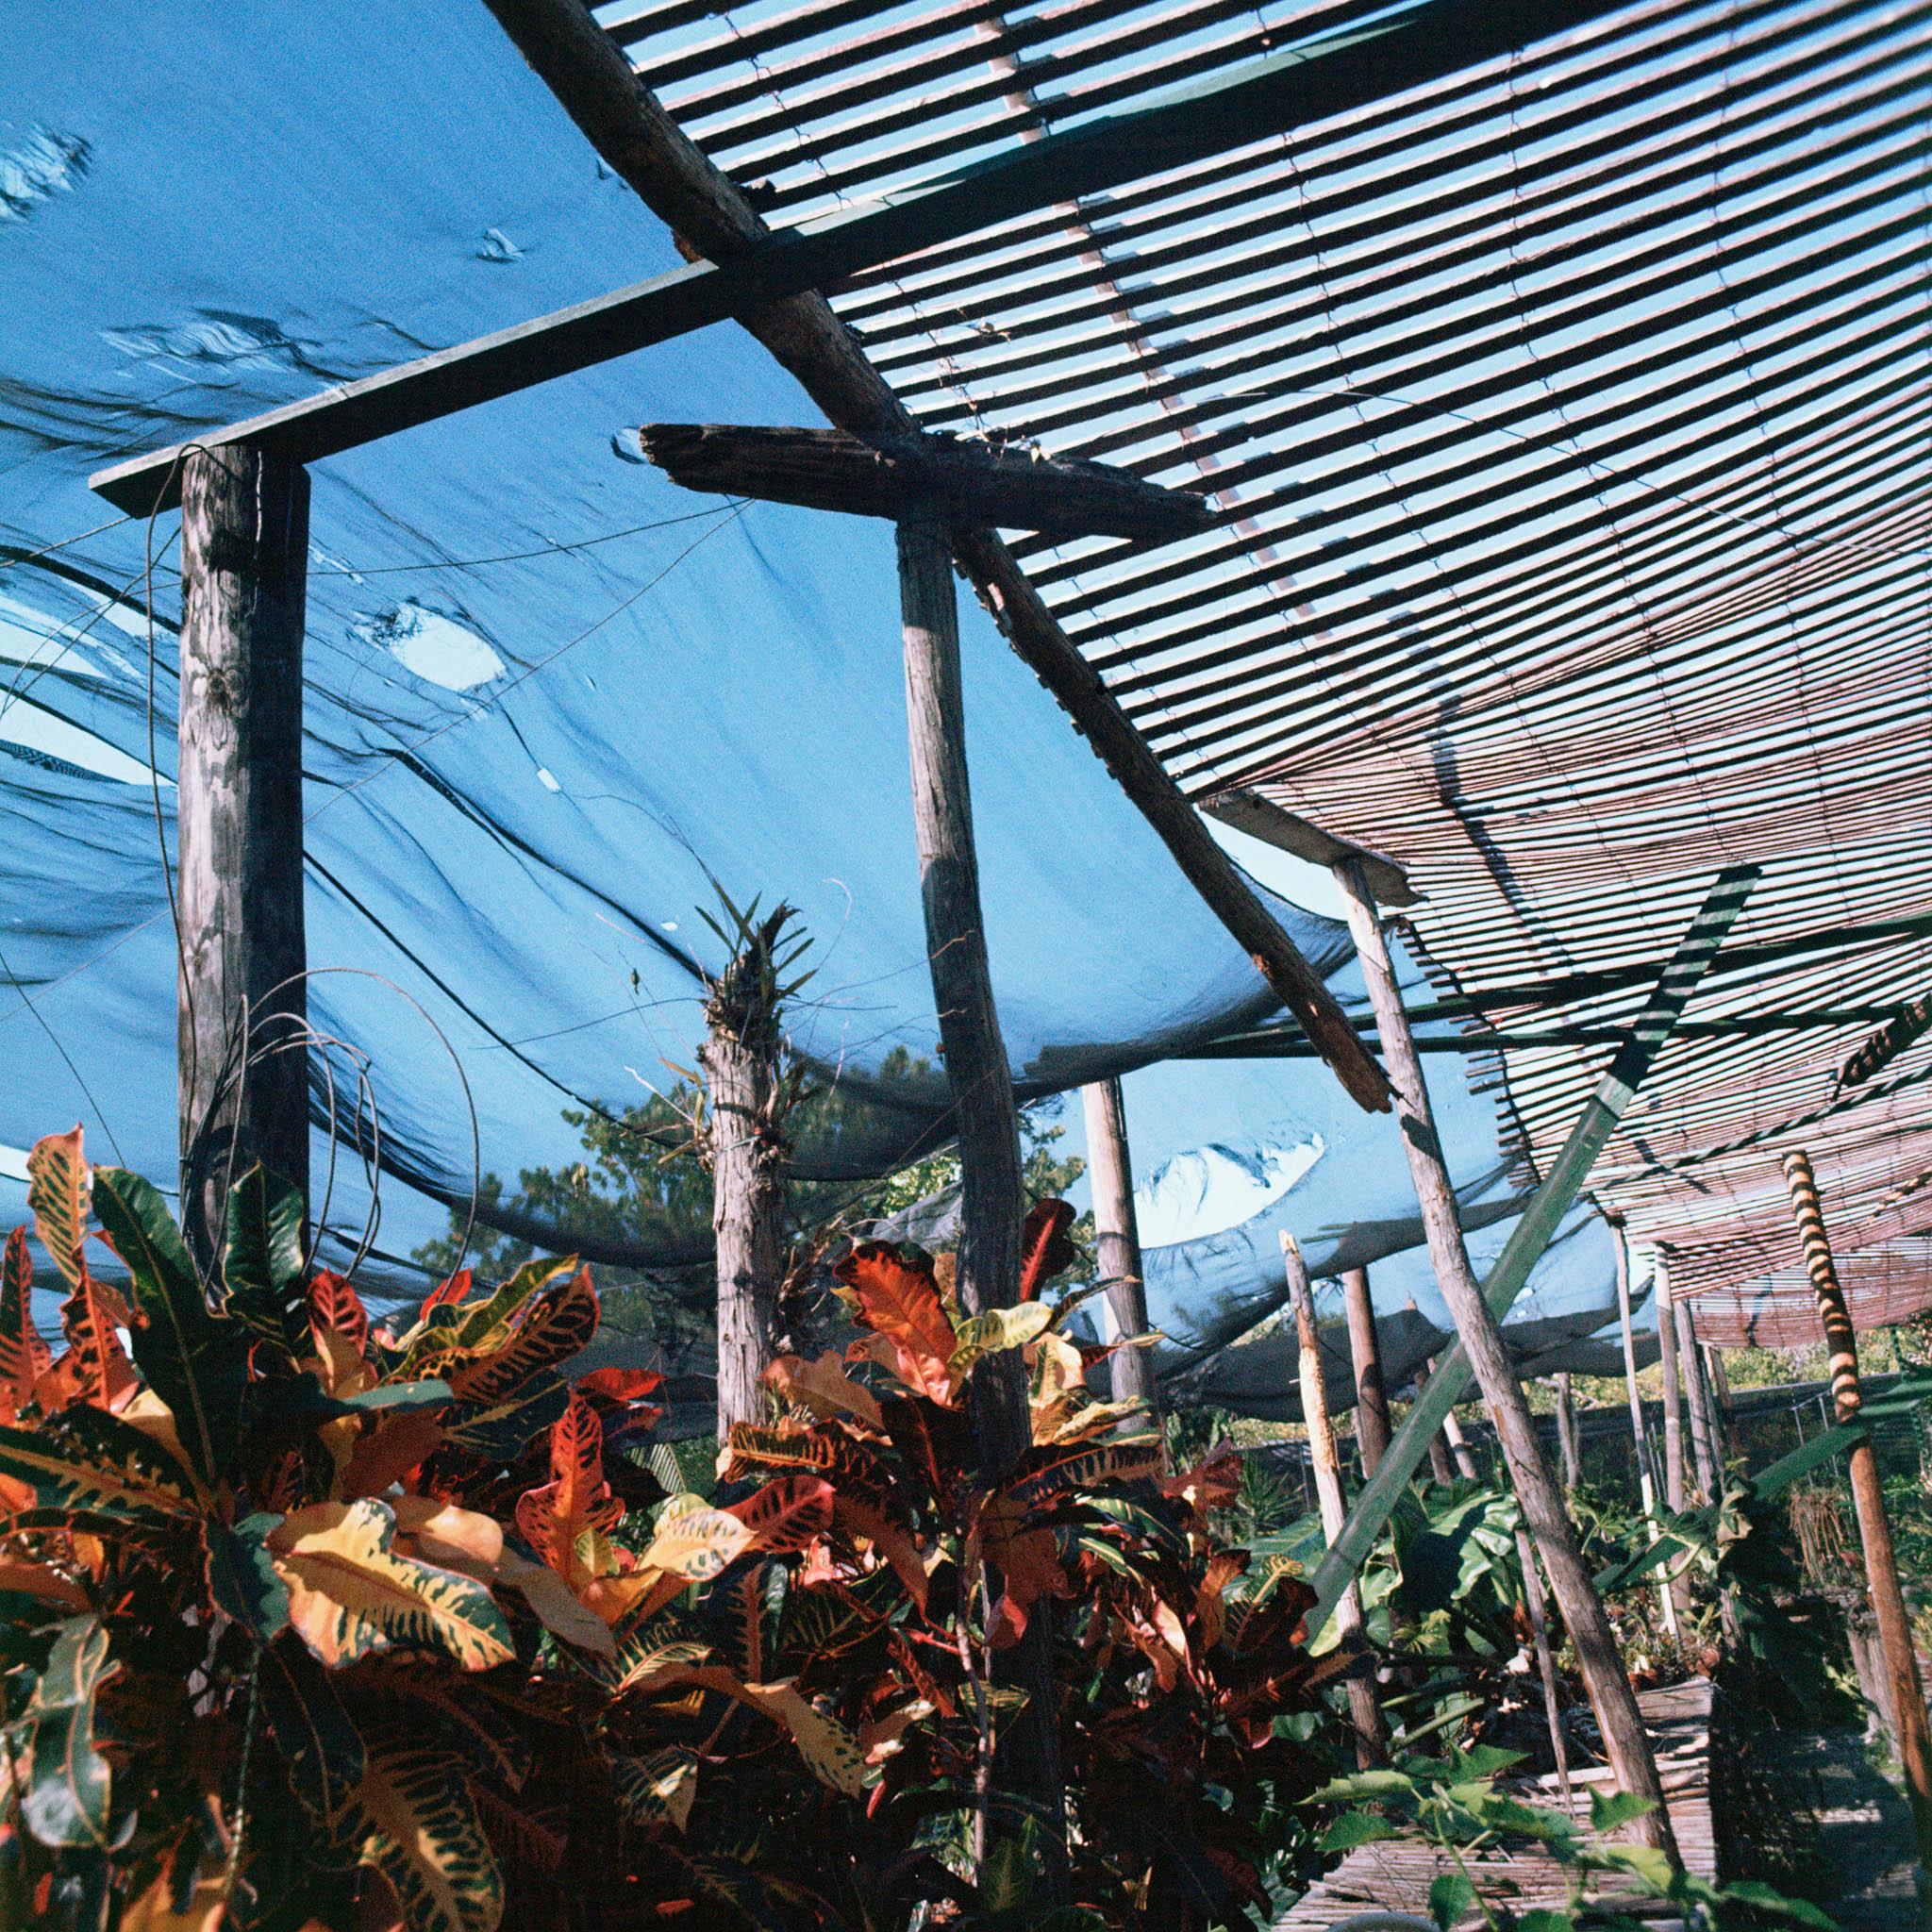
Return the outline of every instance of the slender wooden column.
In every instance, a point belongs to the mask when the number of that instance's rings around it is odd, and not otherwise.
[[[1481,1291],[1462,1240],[1453,1186],[1433,1120],[1431,1104],[1372,894],[1359,861],[1350,857],[1333,869],[1342,891],[1395,1100],[1397,1116],[1438,1282],[1495,1424],[1512,1482],[1572,1640],[1613,1773],[1622,1788],[1652,1802],[1652,1809],[1632,1827],[1638,1837],[1677,1857],[1652,1749],[1605,1609],[1587,1568],[1497,1323]]]
[[[1664,1503],[1672,1514],[1681,1514],[1687,1507],[1682,1411],[1675,1322],[1666,1257],[1657,1249],[1653,1260],[1653,1284],[1658,1333],[1664,1461]],[[1680,1568],[1670,1579],[1669,1591],[1677,1628],[1691,1612],[1691,1591],[1688,1572]]]
[[[180,955],[178,992],[179,1109],[183,1223],[205,1267],[220,1253],[228,1181],[259,1161],[308,1193],[309,1147],[302,802],[303,659],[309,487],[305,469],[242,445],[189,454],[182,465],[182,598],[176,803]]]
[[[913,797],[929,964],[961,1163],[961,1210],[956,1282],[960,1301],[970,1314],[1018,1300],[1023,1194],[1017,1111],[991,984],[972,824],[956,597],[949,535],[936,524],[896,526]],[[1038,1824],[1046,1903],[1064,1902],[1066,1884],[1064,1798],[1051,1660],[1049,1606],[1041,1603],[1018,1643],[994,1655],[995,1674],[1026,1701],[999,1732],[992,1772],[1003,1815],[982,1819],[981,1838],[1012,1835],[1020,1816]],[[1003,1476],[1032,1444],[1027,1386],[1017,1350],[984,1357],[972,1373],[970,1391],[976,1456],[984,1477]]]
[[[1899,1575],[1874,1450],[1868,1435],[1847,1453],[1847,1471],[1858,1519],[1867,1586],[1896,1711],[1898,1753],[1918,1835],[1922,1864],[1932,1874],[1932,1732]],[[1829,1357],[1830,1381],[1838,1424],[1856,1423],[1862,1404],[1856,1336],[1837,1274],[1811,1162],[1807,1153],[1795,1148],[1785,1155],[1784,1169],[1807,1274],[1813,1287]]]
[[[1387,1450],[1392,1432],[1367,1268],[1344,1270],[1341,1276],[1357,1393],[1356,1430],[1364,1481],[1373,1476]]]
[[[1641,1504],[1649,1524],[1649,1541],[1654,1545],[1657,1539],[1657,1491],[1643,1404],[1639,1384],[1634,1340],[1627,1238],[1622,1221],[1605,1216],[1612,1233],[1620,1322]],[[1659,1591],[1663,1621],[1673,1640],[1678,1636],[1674,1592],[1668,1584],[1660,1584]]]
[[[1432,1476],[1435,1481],[1445,1485],[1455,1479],[1456,1473],[1451,1463],[1448,1443],[1443,1431],[1440,1429],[1431,1437],[1428,1447]],[[1417,1367],[1414,1376],[1416,1398],[1420,1400],[1429,1379],[1430,1366],[1424,1362]]]
[[[1148,1326],[1144,1281],[1135,1210],[1132,1174],[1121,1081],[1113,1077],[1082,1088],[1100,1274],[1108,1283],[1106,1298],[1118,1336],[1130,1337],[1145,1333]],[[1149,1353],[1144,1347],[1119,1348],[1108,1360],[1113,1398],[1141,1404],[1158,1426],[1161,1409]]]
[[[708,1116],[702,1146],[712,1178],[717,1281],[717,1427],[723,1442],[734,1422],[759,1423],[766,1416],[762,1374],[775,1353],[777,1300],[784,1272],[784,1165],[787,1150],[776,1097],[780,1036],[771,949],[783,917],[760,930],[708,986],[707,1038],[698,1052],[708,1092]]]
[[[1715,1504],[1722,1494],[1709,1394],[1703,1371],[1703,1360],[1696,1336],[1692,1307],[1687,1299],[1674,1295],[1673,1305],[1696,1480],[1705,1504]]]
[[[1280,1237],[1290,1297],[1297,1329],[1300,1392],[1324,1538],[1330,1543],[1340,1533],[1347,1513],[1336,1440],[1327,1405],[1311,1288],[1303,1259],[1291,1236],[1284,1230]],[[1355,1731],[1358,1764],[1363,1769],[1387,1760],[1390,1734],[1372,1682],[1359,1675],[1350,1675],[1346,1684]],[[1336,1621],[1343,1645],[1363,1641],[1364,1619],[1358,1584],[1351,1583],[1337,1608]]]
[[[1566,1491],[1574,1491],[1581,1484],[1581,1462],[1580,1442],[1571,1373],[1562,1371],[1554,1377],[1557,1404],[1557,1432]]]
[[[1714,1342],[1706,1342],[1705,1347],[1714,1404],[1719,1420],[1726,1459],[1741,1460],[1745,1454],[1732,1404],[1729,1381],[1722,1348]]]
[[[1453,1407],[1443,1417],[1441,1434],[1453,1457],[1457,1473],[1462,1479],[1478,1480],[1481,1473]]]

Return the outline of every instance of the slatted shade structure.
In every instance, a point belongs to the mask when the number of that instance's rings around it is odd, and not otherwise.
[[[1354,110],[868,271],[833,296],[871,360],[924,426],[1097,460],[1215,498],[1216,527],[1165,546],[1016,540],[1032,583],[1179,780],[1203,802],[1239,789],[1399,862],[1424,901],[1407,915],[1442,993],[1489,1028],[1608,1025],[1631,1012],[1720,866],[1752,859],[1766,874],[1690,1020],[1740,1022],[1673,1044],[1596,1174],[1638,1240],[1662,1243],[1709,1340],[1809,1339],[1778,1158],[1789,1143],[1811,1150],[1857,1321],[1890,1321],[1932,1303],[1930,1039],[1840,1094],[1837,1075],[1880,1017],[1932,987],[1932,359],[1927,357],[1932,6],[1646,0]],[[1074,0],[1012,8],[842,0],[727,6],[676,1],[598,13],[685,129],[779,227],[893,192],[1304,39],[1382,17],[1369,7]],[[1532,1170],[1558,1145],[1605,1055],[1588,1041],[1502,1050],[1495,1060]]]

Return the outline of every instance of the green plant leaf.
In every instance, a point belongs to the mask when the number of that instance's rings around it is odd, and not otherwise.
[[[1578,1921],[1570,1911],[1547,1907],[1537,1907],[1524,1914],[1516,1921],[1517,1932],[1576,1932]],[[1602,1932],[1610,1932],[1610,1925],[1593,1919],[1591,1923],[1600,1926]],[[1614,1922],[1628,1925],[1630,1921]],[[1630,1932],[1638,1932],[1634,1925]]]
[[[1742,1904],[1755,1913],[1823,1932],[1840,1932],[1837,1922],[1816,1905],[1783,1894],[1768,1884],[1758,1880],[1743,1880],[1721,1889],[1716,1895],[1723,1904]]]
[[[210,1517],[205,1524],[208,1583],[215,1605],[253,1632],[258,1641],[267,1642],[288,1625],[288,1589],[276,1573],[265,1540],[268,1532],[282,1520],[277,1514],[258,1513],[231,1527]]]
[[[963,1378],[979,1359],[990,1355],[1019,1348],[1037,1339],[1051,1324],[1052,1310],[1043,1303],[1029,1301],[1008,1307],[994,1307],[960,1322],[956,1332],[956,1345],[947,1362],[956,1380]]]
[[[227,1309],[256,1334],[280,1342],[295,1359],[309,1353],[311,1348],[306,1284],[307,1263],[303,1242],[306,1210],[301,1193],[290,1181],[257,1163],[236,1183],[227,1199],[224,1266]]]
[[[501,1875],[470,1798],[462,1762],[430,1748],[370,1751],[355,1807],[363,1828],[362,1856],[391,1881],[409,1932],[493,1932],[501,1920],[503,1904]]]
[[[27,1709],[31,1725],[30,1764],[21,1800],[21,1815],[33,1837],[45,1846],[107,1850],[110,1844],[110,1769],[94,1748],[93,1720],[96,1690],[110,1672],[108,1633],[96,1617],[83,1617],[63,1622]]]
[[[1379,1800],[1393,1796],[1412,1796],[1416,1790],[1416,1781],[1404,1771],[1390,1769],[1371,1769],[1333,1780],[1311,1792],[1306,1803],[1347,1802],[1359,1799]]]
[[[1351,1810],[1333,1821],[1324,1833],[1321,1842],[1323,1852],[1346,1852],[1365,1844],[1400,1836],[1399,1828],[1385,1819],[1368,1811]]]
[[[1680,1876],[1665,1854],[1657,1847],[1640,1844],[1607,1843],[1582,1847],[1578,1854],[1578,1863],[1588,1868],[1623,1870],[1631,1874],[1655,1896],[1671,1897]]]
[[[365,1772],[365,1743],[340,1701],[327,1674],[291,1632],[261,1650],[258,1663],[258,1685],[263,1717],[274,1743],[286,1761],[289,1784],[306,1811],[326,1824],[341,1816],[356,1795]]]
[[[174,1416],[177,1437],[194,1470],[209,1486],[220,1479],[231,1460],[240,1431],[240,1407],[246,1381],[246,1331],[240,1323],[214,1315],[208,1307],[188,1250],[157,1189],[128,1170],[102,1166],[94,1171],[92,1206],[115,1250],[130,1270],[140,1324],[134,1331],[132,1346],[137,1366]]]
[[[644,1825],[668,1822],[683,1831],[695,1795],[698,1763],[690,1751],[672,1747],[656,1751],[641,1757],[612,1757],[607,1759],[618,1809],[634,1824]]]
[[[0,1473],[30,1487],[41,1509],[84,1512],[92,1516],[142,1521],[152,1527],[200,1516],[201,1506],[189,1473],[154,1438],[108,1412],[90,1406],[76,1406],[44,1418],[33,1429],[0,1426]]]
[[[1427,1902],[1429,1913],[1441,1932],[1448,1932],[1474,1903],[1476,1898],[1474,1887],[1465,1873],[1458,1869],[1441,1874],[1431,1883]]]
[[[1591,1792],[1591,1823],[1592,1830],[1605,1836],[1625,1824],[1651,1812],[1655,1807],[1654,1803],[1635,1793],[1619,1790],[1607,1792],[1593,1788]]]

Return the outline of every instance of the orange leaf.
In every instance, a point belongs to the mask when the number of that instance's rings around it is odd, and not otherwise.
[[[1077,1257],[1067,1232],[1075,1217],[1074,1208],[1064,1200],[1050,1197],[1037,1202],[1025,1216],[1022,1239],[1022,1266],[1019,1298],[1023,1302],[1036,1299],[1046,1281],[1073,1265]]]
[[[466,1299],[473,1287],[473,1271],[466,1268],[451,1275],[436,1287],[424,1301],[419,1311],[419,1318],[425,1318],[436,1307],[447,1305],[458,1305]]]
[[[906,1252],[881,1242],[861,1242],[833,1272],[857,1293],[860,1321],[889,1343],[896,1372],[909,1389],[943,1405],[951,1401],[955,1390],[949,1361],[958,1345],[955,1329],[942,1306],[929,1258],[908,1259]]]
[[[51,1351],[35,1327],[32,1317],[32,1267],[24,1228],[15,1228],[8,1237],[0,1269],[0,1412],[14,1416],[31,1399],[35,1384],[52,1365]]]
[[[593,1338],[599,1322],[599,1303],[587,1266],[568,1280],[541,1293],[507,1341],[491,1353],[458,1364],[448,1375],[453,1393],[459,1401],[485,1407],[511,1395],[540,1371],[576,1354]]]
[[[837,1354],[827,1351],[812,1363],[796,1355],[781,1355],[765,1369],[764,1376],[787,1401],[801,1405],[824,1421],[842,1416],[853,1417],[882,1432],[885,1425],[880,1405],[872,1392],[845,1374]]]
[[[725,1512],[743,1524],[751,1531],[755,1547],[780,1555],[803,1550],[832,1526],[834,1496],[833,1486],[819,1476],[799,1474],[774,1478],[746,1499],[729,1506]]]
[[[311,1330],[341,1336],[359,1357],[366,1347],[369,1326],[367,1313],[353,1284],[347,1278],[327,1271],[317,1271],[308,1285],[308,1297]]]
[[[602,1428],[593,1409],[574,1391],[564,1412],[550,1428],[551,1483],[525,1492],[518,1501],[514,1517],[519,1530],[543,1561],[579,1591],[591,1581],[595,1573],[578,1552],[578,1541],[587,1532],[605,1535],[623,1518],[624,1506],[610,1491],[602,1470]]]

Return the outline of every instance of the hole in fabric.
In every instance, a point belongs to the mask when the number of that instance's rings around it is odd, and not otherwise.
[[[457,617],[408,600],[388,613],[369,616],[352,625],[352,633],[365,643],[389,653],[415,676],[451,691],[469,691],[505,675],[506,664],[486,639]]]

